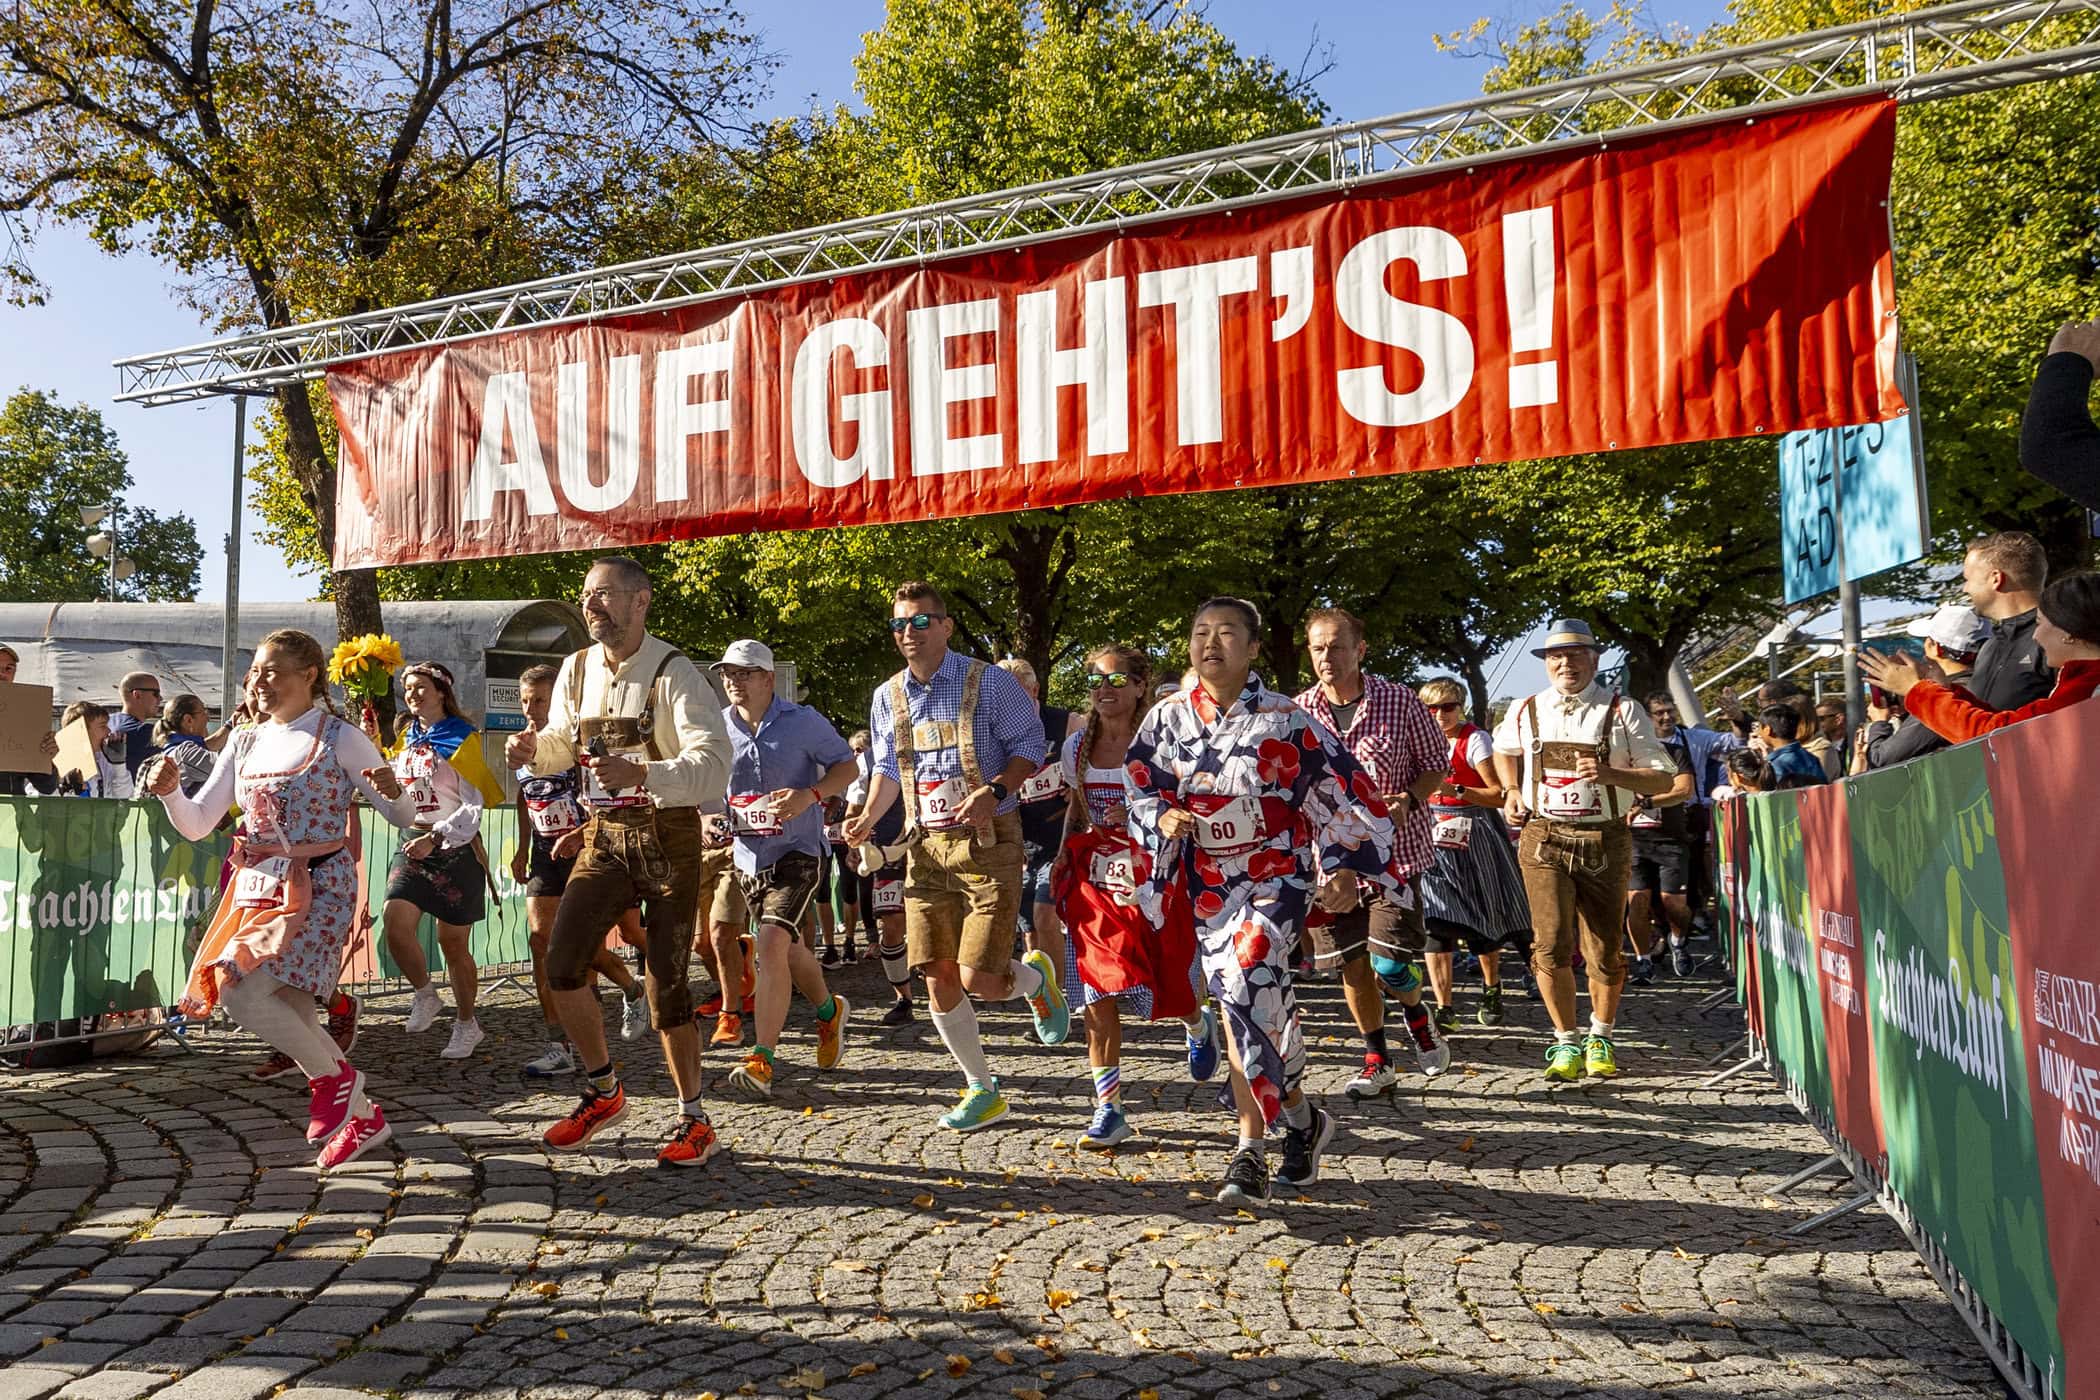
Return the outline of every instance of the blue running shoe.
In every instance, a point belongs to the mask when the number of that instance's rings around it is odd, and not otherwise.
[[[1134,1136],[1134,1130],[1115,1102],[1104,1102],[1099,1104],[1090,1126],[1080,1140],[1081,1147],[1104,1152]]]
[[[968,1133],[989,1126],[1008,1114],[1009,1105],[1000,1093],[996,1078],[990,1086],[970,1085],[963,1090],[958,1105],[940,1118],[941,1125],[957,1132]]]
[[[1036,1032],[1041,1043],[1051,1045],[1061,1044],[1068,1035],[1071,1017],[1070,1010],[1059,983],[1057,972],[1047,955],[1040,950],[1031,950],[1021,961],[1042,975],[1042,989],[1038,995],[1026,999],[1035,1021]]]
[[[1217,1070],[1220,1059],[1218,1028],[1212,1008],[1205,1006],[1202,1013],[1204,1026],[1201,1038],[1189,1037],[1186,1043],[1188,1073],[1192,1081],[1201,1083],[1210,1080]]]

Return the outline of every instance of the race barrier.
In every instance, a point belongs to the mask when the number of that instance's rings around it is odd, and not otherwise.
[[[11,1049],[154,1021],[181,992],[193,953],[214,904],[228,841],[223,833],[193,845],[177,836],[157,802],[66,798],[0,798],[0,1027]],[[518,837],[516,812],[508,807],[485,811],[481,829],[496,892],[470,940],[477,964],[495,974],[529,962],[523,886],[510,877],[509,861]],[[371,934],[353,938],[343,982],[354,990],[381,992],[405,987],[378,931],[386,871],[403,834],[366,811],[360,823],[367,895],[374,922]],[[426,918],[420,932],[433,971],[444,965],[433,922]]]
[[[1766,794],[1723,803],[1717,830],[1724,924],[1736,940],[1738,979],[1753,1045],[1785,1092],[1905,1231],[2015,1388],[2033,1396],[2100,1397],[2100,1337],[2091,1307],[2100,1290],[2100,947],[2090,923],[2100,899],[2089,777],[2100,770],[2100,706],[2086,704],[1915,762],[1817,789]]]

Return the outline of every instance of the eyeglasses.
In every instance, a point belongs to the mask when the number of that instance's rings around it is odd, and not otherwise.
[[[1105,685],[1113,689],[1123,689],[1135,683],[1135,677],[1121,670],[1107,673],[1093,672],[1086,677],[1086,684],[1089,691],[1097,690]]]
[[[614,588],[601,587],[582,590],[578,601],[586,606],[594,602],[603,603],[608,602],[615,597],[638,593],[643,590],[631,588]]]
[[[1430,704],[1426,707],[1437,713],[1447,713],[1462,710],[1463,706],[1461,702],[1438,702]]]
[[[901,635],[908,629],[918,632],[923,632],[929,629],[935,621],[945,619],[948,615],[941,613],[922,613],[904,617],[894,617],[889,620],[889,627],[893,634]]]
[[[126,693],[133,694],[143,694],[157,697],[161,695],[161,690],[157,687],[134,687]]]

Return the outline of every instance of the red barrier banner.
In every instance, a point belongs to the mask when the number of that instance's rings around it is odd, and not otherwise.
[[[2100,871],[2084,842],[2092,816],[2092,778],[2100,769],[2100,708],[2090,705],[1997,731],[1985,741],[1996,841],[2005,872],[2005,901],[2017,986],[2002,988],[2002,1001],[2021,1020],[2030,1082],[2034,1141],[2043,1193],[2065,1371],[2056,1382],[2066,1397],[2100,1396],[2100,1330],[2092,1326],[2094,1298],[2100,1297],[2100,953],[2092,933],[2094,912],[2100,905]]]
[[[945,518],[1114,498],[1344,478],[1883,421],[1903,410],[1893,376],[1895,317],[1887,201],[1895,104],[1872,99],[1589,146],[1574,152],[1370,183],[1349,192],[760,291],[671,310],[502,334],[360,360],[327,376],[341,433],[336,567],[351,568],[650,543],[698,536]]]
[[[1803,791],[1798,802],[1808,891],[1811,945],[1814,954],[1830,1083],[1830,1101],[1839,1134],[1865,1159],[1878,1162],[1885,1154],[1869,1022],[1867,955],[1861,928],[1846,788],[1839,783]]]

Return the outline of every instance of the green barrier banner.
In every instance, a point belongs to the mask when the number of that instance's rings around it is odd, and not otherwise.
[[[0,1029],[54,1023],[83,1016],[164,1007],[179,995],[212,907],[229,842],[223,832],[196,844],[177,836],[157,802],[70,798],[0,798]],[[511,877],[509,863],[519,837],[514,808],[485,811],[481,828],[497,892],[483,921],[472,927],[469,946],[481,964],[521,963],[529,959],[523,886]],[[368,985],[399,972],[385,950],[379,919],[389,865],[402,835],[366,810],[360,823],[368,901],[374,920],[371,935],[353,939],[344,970],[345,985]],[[419,936],[433,969],[443,966],[434,926],[425,918]]]

